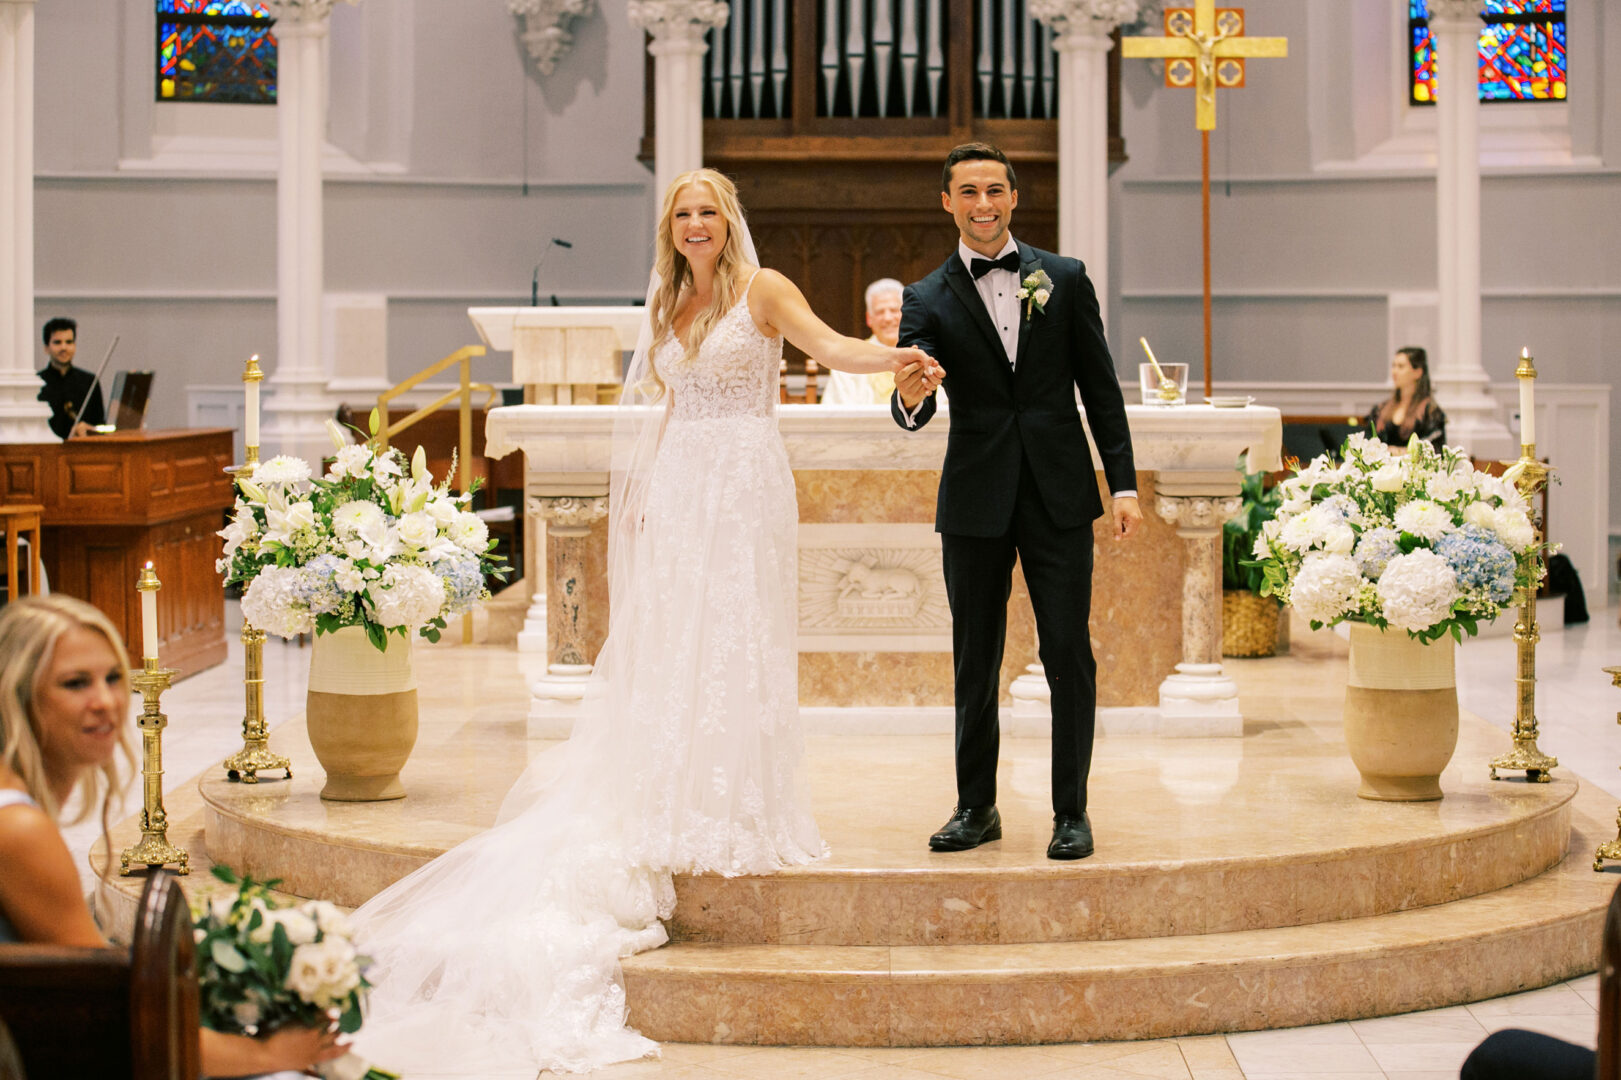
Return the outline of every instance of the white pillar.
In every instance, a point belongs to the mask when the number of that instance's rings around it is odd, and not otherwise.
[[[708,48],[704,38],[710,28],[724,26],[729,16],[729,6],[717,0],[631,0],[627,8],[631,24],[653,35],[648,51],[654,57],[655,145],[655,174],[656,196],[659,200],[675,175],[703,166],[702,124],[702,58]]]
[[[48,425],[50,408],[36,399],[42,385],[35,371],[36,348],[34,298],[33,190],[34,178],[34,0],[0,0],[0,443],[47,442],[56,440]]]
[[[1477,51],[1481,26],[1479,0],[1430,0],[1430,23],[1438,56],[1438,148],[1437,193],[1439,325],[1438,353],[1431,370],[1436,399],[1448,415],[1447,442],[1466,447],[1475,457],[1515,457],[1517,448],[1487,391],[1489,379],[1483,366],[1480,273],[1480,180],[1478,123],[1479,113]]]
[[[1059,58],[1058,134],[1059,138],[1058,203],[1059,253],[1084,261],[1102,307],[1108,305],[1108,205],[1107,58],[1114,28],[1137,17],[1138,0],[1030,0],[1030,13],[1053,29]]]
[[[277,106],[280,148],[277,184],[278,230],[278,293],[277,348],[265,398],[261,458],[283,452],[316,461],[331,448],[323,422],[334,413],[337,402],[326,393],[327,375],[321,358],[324,272],[322,151],[327,117],[327,71],[325,50],[332,0],[271,0],[278,46]]]
[[[1182,660],[1160,686],[1160,736],[1242,736],[1243,724],[1236,685],[1225,672],[1221,661],[1222,617],[1220,592],[1221,536],[1224,523],[1242,508],[1236,475],[1197,477],[1183,473],[1172,479],[1156,481],[1155,508],[1162,519],[1175,526],[1184,543],[1185,555],[1182,608]]]

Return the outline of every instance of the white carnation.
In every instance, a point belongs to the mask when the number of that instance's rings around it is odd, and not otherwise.
[[[268,484],[294,485],[309,481],[312,475],[310,466],[302,459],[286,455],[279,455],[257,466],[252,476],[253,482],[262,486]]]
[[[1396,527],[1401,531],[1428,541],[1433,541],[1454,530],[1454,524],[1450,512],[1437,504],[1428,500],[1415,500],[1397,508],[1394,519]]]
[[[1510,551],[1519,554],[1529,549],[1535,542],[1535,531],[1526,512],[1504,506],[1493,511],[1490,526]]]
[[[467,551],[482,553],[487,549],[489,536],[487,525],[476,514],[465,511],[459,511],[449,529],[450,538],[459,547]]]
[[[398,533],[401,541],[408,546],[419,550],[431,546],[438,537],[439,528],[433,517],[427,513],[418,511],[404,515],[398,523]]]
[[[1351,611],[1363,581],[1354,561],[1346,555],[1315,552],[1305,557],[1291,589],[1289,601],[1302,616],[1313,622],[1329,623]]]
[[[355,500],[338,506],[332,513],[333,526],[339,537],[354,537],[371,528],[384,526],[386,517],[380,507],[368,500]]]
[[[334,461],[328,466],[327,475],[329,479],[336,481],[351,477],[360,477],[365,475],[371,455],[371,449],[366,444],[353,444],[344,446],[337,451]]]
[[[367,593],[374,619],[385,628],[403,627],[416,628],[436,617],[444,604],[445,594],[443,580],[424,567],[393,564],[384,570],[379,581]]]
[[[287,639],[313,630],[313,621],[308,611],[294,606],[301,575],[299,569],[292,567],[266,567],[255,576],[242,597],[241,604],[243,618],[249,625]]]
[[[1458,592],[1454,571],[1443,557],[1430,550],[1421,548],[1391,559],[1376,585],[1384,616],[1392,628],[1423,632],[1449,616]]]

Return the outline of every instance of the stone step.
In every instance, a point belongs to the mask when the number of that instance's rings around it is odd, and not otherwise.
[[[1321,924],[1156,938],[1022,944],[905,946],[737,945],[683,942],[623,961],[632,1025],[656,1040],[770,1045],[903,1046],[1010,1044],[1153,1038],[1316,1024],[1466,1003],[1548,984],[1594,970],[1605,909],[1615,886],[1614,876],[1591,871],[1592,849],[1615,830],[1607,818],[1579,814],[1569,857],[1543,875],[1502,889],[1437,905]]]

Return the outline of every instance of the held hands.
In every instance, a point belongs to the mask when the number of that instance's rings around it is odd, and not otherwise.
[[[1143,515],[1136,497],[1117,497],[1112,499],[1112,511],[1113,525],[1112,537],[1115,542],[1131,538],[1142,525]]]
[[[934,360],[917,348],[895,349],[893,368],[897,389],[902,402],[908,410],[914,408],[933,392],[944,379],[947,372]]]

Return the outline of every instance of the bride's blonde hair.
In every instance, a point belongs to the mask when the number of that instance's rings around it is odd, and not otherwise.
[[[665,192],[656,235],[656,269],[660,284],[653,296],[650,313],[653,345],[657,345],[673,332],[675,313],[681,290],[692,283],[692,271],[689,262],[673,241],[671,227],[676,201],[685,188],[699,184],[707,185],[727,226],[727,237],[717,261],[715,286],[709,305],[694,319],[682,341],[686,359],[691,360],[707,334],[736,301],[742,270],[746,263],[743,241],[743,214],[735,186],[727,176],[709,167],[681,173],[671,183]]]

